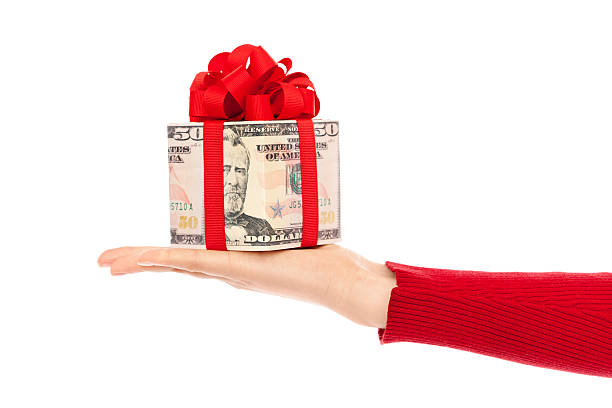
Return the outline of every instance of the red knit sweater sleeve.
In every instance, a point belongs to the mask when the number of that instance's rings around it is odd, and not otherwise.
[[[397,286],[392,291],[389,303],[386,328],[378,330],[381,344],[402,341],[407,341],[451,347],[531,365],[585,374],[612,377],[612,273],[570,273],[554,272],[538,273],[461,271],[417,267],[388,262],[386,266],[396,274]]]

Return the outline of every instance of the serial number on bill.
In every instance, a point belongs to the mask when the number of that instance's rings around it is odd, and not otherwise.
[[[320,198],[319,201],[319,207],[324,207],[331,206],[332,202],[331,198]],[[300,200],[291,200],[289,203],[289,208],[301,208],[302,206],[302,201]]]
[[[192,203],[178,202],[170,202],[170,210],[173,211],[193,211],[193,205]]]

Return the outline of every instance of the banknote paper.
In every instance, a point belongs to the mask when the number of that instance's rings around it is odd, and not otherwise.
[[[302,205],[298,131],[296,121],[281,121],[247,122],[224,122],[223,141],[225,233],[227,250],[260,251],[294,248],[301,246],[302,228]],[[168,124],[168,156],[170,180],[170,230],[172,246],[188,248],[205,248],[202,123],[198,123]],[[340,220],[339,135],[338,122],[314,120],[316,146],[319,205],[319,226],[318,245],[340,241]]]

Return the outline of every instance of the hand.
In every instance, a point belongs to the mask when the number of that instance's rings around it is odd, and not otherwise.
[[[325,245],[314,248],[260,252],[222,251],[211,251],[196,249],[141,247],[123,247],[105,251],[98,259],[99,266],[110,266],[112,276],[146,271],[161,272],[169,271],[187,274],[202,278],[211,278],[223,281],[236,288],[253,290],[301,300],[325,306],[357,323],[372,327],[385,328],[387,311],[391,291],[396,285],[395,275],[385,265],[372,262],[349,250],[336,245]]]

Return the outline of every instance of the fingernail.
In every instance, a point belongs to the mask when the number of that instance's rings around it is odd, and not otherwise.
[[[150,262],[142,261],[144,262],[138,262],[136,263],[140,266],[153,266],[154,264]]]

